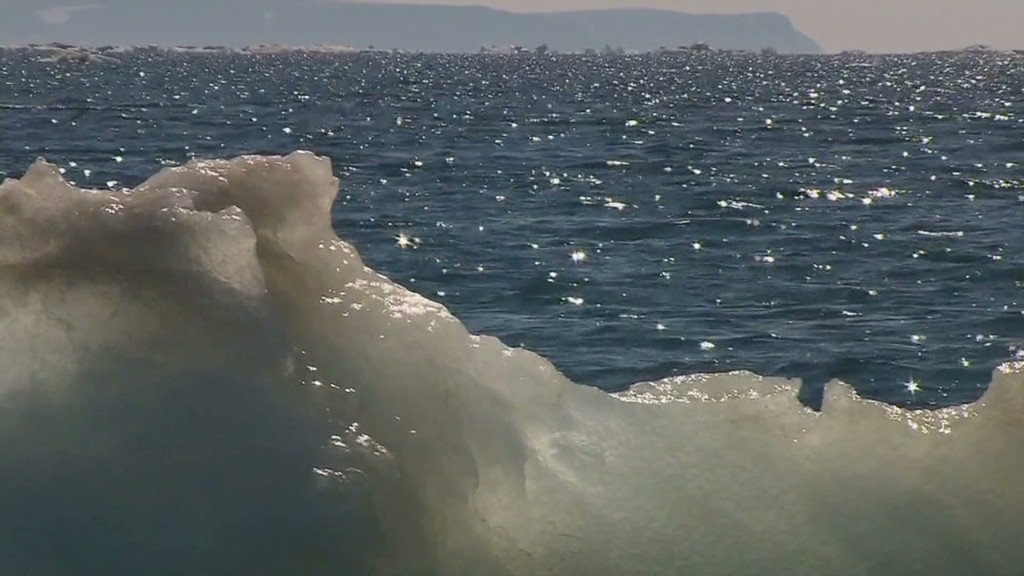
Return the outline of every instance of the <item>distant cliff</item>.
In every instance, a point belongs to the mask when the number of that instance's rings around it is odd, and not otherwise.
[[[555,51],[576,51],[607,46],[631,50],[648,50],[705,42],[713,48],[755,50],[770,47],[780,52],[819,53],[822,47],[795,28],[785,16],[775,13],[732,15],[689,14],[662,10],[638,9],[599,10],[553,13],[513,13],[481,7],[347,3],[310,0],[91,0],[72,7],[73,0],[46,0],[30,3],[23,0],[0,0],[0,44],[42,43],[56,41],[85,45],[134,44],[235,46],[272,43],[303,45],[320,43],[419,51],[473,52],[490,45],[548,46]]]

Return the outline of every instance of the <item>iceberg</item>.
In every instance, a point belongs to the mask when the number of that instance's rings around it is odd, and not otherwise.
[[[820,413],[796,400],[799,382],[744,373],[700,374],[640,384],[614,395],[570,382],[544,357],[468,331],[447,309],[377,274],[331,227],[331,208],[339,186],[328,159],[298,151],[287,156],[195,161],[163,170],[133,189],[96,191],[74,188],[45,160],[0,185],[0,538],[0,574],[157,574],[708,575],[1019,574],[1024,562],[1024,415],[1024,364],[999,367],[987,394],[974,404],[931,411],[910,411],[865,400],[839,381],[828,384]]]

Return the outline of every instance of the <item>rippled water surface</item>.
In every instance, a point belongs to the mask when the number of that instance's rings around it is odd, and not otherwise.
[[[136,53],[114,63],[87,65],[43,63],[23,52],[0,52],[0,176],[17,176],[39,155],[59,163],[76,184],[99,188],[135,185],[158,168],[200,158],[309,149],[332,157],[343,187],[333,213],[338,232],[357,245],[370,263],[410,287],[450,306],[470,327],[540,351],[578,381],[609,389],[674,374],[735,369],[805,378],[806,401],[830,378],[846,379],[867,396],[917,406],[954,403],[977,398],[997,363],[1017,355],[1024,340],[1024,241],[1018,227],[1024,200],[1021,160],[1024,149],[1024,58],[994,54],[869,57],[766,57],[746,55],[654,55],[627,57],[378,55],[201,55]]]

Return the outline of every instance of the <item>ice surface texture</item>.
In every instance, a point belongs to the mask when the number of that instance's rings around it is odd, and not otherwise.
[[[67,185],[56,168],[41,161],[0,189],[0,574],[478,574],[699,575],[1019,574],[1024,562],[1024,428],[1021,366],[1003,365],[980,403],[938,411],[909,412],[860,399],[843,383],[829,384],[821,414],[796,401],[797,382],[742,373],[700,375],[643,384],[616,396],[569,382],[543,357],[467,331],[446,309],[374,273],[331,228],[330,207],[339,187],[328,160],[301,151],[285,157],[243,157],[166,169],[132,191],[86,191]]]

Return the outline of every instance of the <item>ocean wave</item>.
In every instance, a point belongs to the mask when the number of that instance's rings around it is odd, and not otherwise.
[[[842,382],[828,384],[821,413],[804,408],[796,399],[798,382],[741,372],[690,376],[639,384],[615,396],[568,381],[546,358],[467,331],[447,309],[375,273],[331,228],[330,208],[339,187],[328,160],[299,151],[286,157],[249,156],[167,168],[132,190],[83,191],[65,183],[57,168],[40,160],[21,178],[0,185],[0,541],[0,572],[7,574],[592,574],[964,574],[1011,575],[1024,566],[1024,495],[1021,491],[1024,390],[1020,365],[1003,365],[983,398],[974,404],[916,413],[861,399]]]

